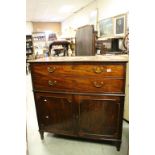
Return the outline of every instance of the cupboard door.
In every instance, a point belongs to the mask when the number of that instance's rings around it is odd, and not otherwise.
[[[44,93],[36,93],[36,101],[37,99],[36,105],[38,117],[39,126],[41,130],[48,131],[50,131],[54,133],[71,134],[75,133],[74,132],[74,125],[73,108],[72,97],[71,95],[47,94],[46,92],[46,96]]]
[[[121,102],[119,97],[101,96],[80,96],[78,97],[79,105],[79,134],[82,136],[88,136],[99,137],[103,138],[101,136],[109,138],[109,137],[113,138],[117,138],[119,135],[118,130],[119,132],[119,127],[121,123],[120,115],[121,111]]]

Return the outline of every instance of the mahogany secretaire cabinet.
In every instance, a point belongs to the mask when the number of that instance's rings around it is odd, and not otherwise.
[[[117,148],[117,150],[120,150],[122,131],[122,121],[124,104],[125,88],[126,69],[127,55],[123,56],[107,56],[69,57],[54,57],[35,60],[30,62],[32,81],[39,129],[40,134],[42,139],[43,139],[44,132],[50,132],[56,134],[65,135],[90,139],[96,140],[111,141]]]

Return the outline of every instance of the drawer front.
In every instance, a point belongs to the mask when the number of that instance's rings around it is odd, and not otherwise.
[[[40,76],[37,76],[33,77],[33,86],[35,90],[39,90],[52,91],[69,91],[69,92],[73,91],[73,87],[72,78],[70,77],[61,77],[53,76],[55,77]]]
[[[59,77],[55,76],[51,78],[45,76],[40,77],[36,76],[33,79],[33,83],[34,89],[38,90],[57,91],[65,91],[74,92],[72,91],[79,92],[84,92],[103,93],[124,93],[124,79],[105,78],[97,78],[99,79],[93,78],[80,78],[78,77],[73,79],[72,77]]]
[[[105,65],[99,64],[86,65],[87,64],[83,65],[73,65],[72,69],[75,75],[80,76],[84,76],[99,77],[117,77],[124,78],[125,76],[125,66],[121,64],[117,64],[113,65],[109,64]]]
[[[84,92],[101,93],[124,93],[124,80],[122,79],[116,79],[104,78],[106,79],[101,78],[97,79],[93,78],[77,78],[79,79],[75,79],[73,80],[74,86],[74,90],[77,92]]]
[[[121,64],[101,64],[97,63],[89,64],[81,64],[77,63],[73,64],[67,64],[65,63],[61,64],[47,63],[49,64],[43,63],[39,63],[41,64],[32,64],[31,67],[34,90],[55,91],[71,92],[75,91],[76,92],[82,92],[103,93],[123,93],[125,92],[124,87],[125,89],[125,65]]]
[[[125,76],[125,66],[122,64],[108,64],[104,65],[100,64],[81,64],[83,65],[77,64],[72,64],[74,65],[66,64],[33,64],[31,68],[33,74],[37,75],[38,76],[49,76],[47,77],[54,76],[59,76],[63,75],[70,76],[82,76],[101,77],[101,76],[108,77],[119,77],[124,78]]]
[[[57,64],[46,64],[42,63],[44,64],[32,64],[31,66],[31,70],[34,75],[39,76],[46,76],[48,77],[66,75],[72,75],[72,66],[70,65],[63,64],[65,65],[63,65],[59,64],[61,65]]]

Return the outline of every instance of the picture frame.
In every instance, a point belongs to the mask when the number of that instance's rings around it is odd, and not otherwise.
[[[100,37],[113,37],[113,18],[105,18],[107,19],[103,19],[99,21],[99,33]]]
[[[114,19],[114,36],[117,37],[124,37],[126,34],[127,21],[126,20],[126,14],[121,14],[123,15],[115,16]]]
[[[100,39],[113,38],[124,38],[127,33],[127,26],[128,28],[127,21],[127,15],[128,17],[127,13],[123,13],[125,14],[120,14],[116,16],[111,17],[103,19],[99,21],[99,32],[98,30],[100,38]]]

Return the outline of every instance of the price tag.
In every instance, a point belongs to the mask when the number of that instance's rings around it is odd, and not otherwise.
[[[110,67],[109,69],[108,67],[107,72],[111,72],[112,71]]]

